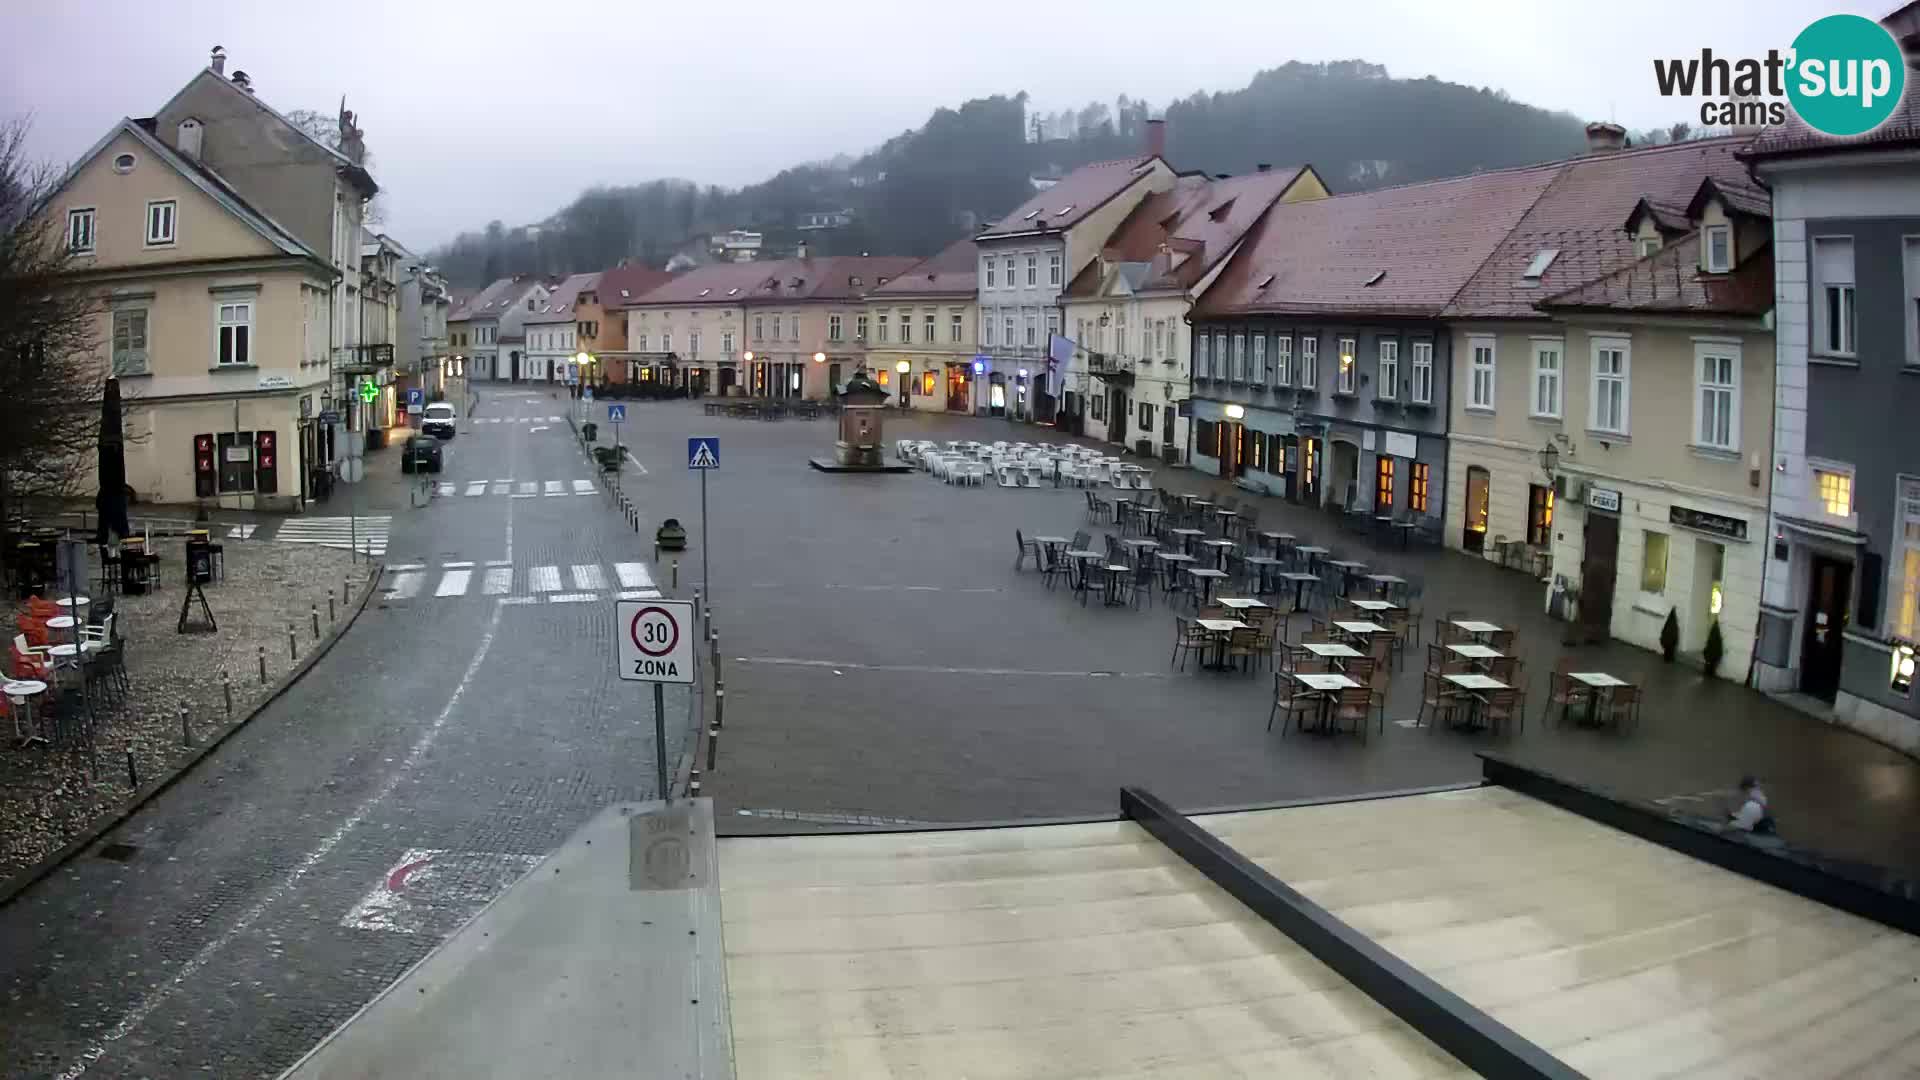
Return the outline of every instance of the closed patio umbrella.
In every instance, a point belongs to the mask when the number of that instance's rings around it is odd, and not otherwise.
[[[130,533],[127,511],[126,481],[120,388],[117,379],[109,378],[105,384],[102,420],[99,434],[97,471],[99,490],[96,496],[96,506],[99,516],[97,543],[106,544],[109,532],[122,539]]]

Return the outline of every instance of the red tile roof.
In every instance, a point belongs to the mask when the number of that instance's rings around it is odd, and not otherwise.
[[[880,296],[962,295],[971,296],[977,292],[978,266],[977,246],[970,237],[956,242],[937,254],[913,266],[884,285],[867,289],[869,295]]]
[[[1773,306],[1773,262],[1770,248],[1763,248],[1747,257],[1729,274],[1706,274],[1699,269],[1701,236],[1697,231],[1647,257],[1592,282],[1541,300],[1538,306],[1544,310],[1599,310],[1637,313],[1762,315]]]
[[[853,300],[911,270],[918,260],[910,256],[833,256],[821,258],[792,259],[760,264],[763,272],[750,291],[747,301],[770,303],[840,301]]]
[[[990,228],[978,234],[976,240],[1029,233],[1040,227],[1051,229],[1067,229],[1125,190],[1139,177],[1144,166],[1157,159],[1148,155],[1090,163],[1073,170],[1051,187],[1023,203]]]
[[[560,324],[574,321],[574,308],[582,291],[591,291],[600,278],[600,273],[573,274],[552,289],[547,301],[523,321],[527,324]]]
[[[1430,317],[1442,310],[1559,173],[1560,165],[1519,168],[1274,206],[1195,306],[1196,317],[1252,312],[1306,314],[1344,313]]]
[[[782,263],[771,262],[726,262],[697,267],[669,277],[647,292],[621,298],[616,291],[610,295],[604,282],[601,293],[603,305],[614,307],[653,306],[670,304],[685,305],[701,303],[738,305]]]
[[[1706,177],[1738,208],[1767,204],[1767,197],[1733,155],[1745,142],[1737,138],[1708,139],[1590,155],[1554,164],[1555,179],[1448,304],[1442,314],[1451,317],[1539,317],[1534,305],[1541,297],[1603,276],[1636,260],[1632,239],[1621,226],[1643,196],[1659,206],[1686,206]],[[1539,280],[1529,281],[1522,276],[1535,257],[1548,250],[1559,251]]]
[[[465,305],[451,310],[448,321],[464,321],[476,318],[497,318],[503,315],[538,282],[532,277],[523,275],[498,279],[468,298]]]
[[[1178,176],[1173,189],[1148,196],[1122,223],[1102,250],[1107,262],[1148,263],[1138,290],[1183,289],[1196,283],[1233,248],[1309,167],[1288,167],[1219,180],[1208,180],[1202,173]],[[1103,285],[1099,262],[1090,262],[1068,285],[1067,295],[1078,297],[1098,296]]]
[[[637,301],[640,297],[671,279],[674,275],[664,271],[638,264],[629,264],[601,272],[597,293],[603,307],[614,308],[626,303]]]

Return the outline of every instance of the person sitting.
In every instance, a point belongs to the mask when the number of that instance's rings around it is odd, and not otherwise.
[[[1776,823],[1771,814],[1767,796],[1754,776],[1745,776],[1740,780],[1738,789],[1742,797],[1742,804],[1731,816],[1729,824],[1734,829],[1760,835],[1770,835],[1776,832]]]

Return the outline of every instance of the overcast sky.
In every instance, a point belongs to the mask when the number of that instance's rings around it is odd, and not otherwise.
[[[1046,111],[1126,94],[1158,105],[1196,91],[1241,88],[1256,71],[1292,60],[1369,59],[1400,77],[1426,76],[1504,89],[1516,100],[1642,128],[1693,118],[1693,109],[1657,96],[1650,59],[1695,54],[1704,45],[1736,58],[1784,47],[1813,18],[1840,10],[1880,17],[1896,0],[1837,5],[1788,0],[1607,0],[1603,3],[1349,0],[1311,7],[1260,0],[1221,0],[1205,5],[1107,0],[1094,4],[972,0],[931,23],[899,2],[672,4],[638,0],[439,4],[345,0],[297,5],[246,0],[64,0],[10,16],[0,48],[0,114],[31,111],[40,154],[64,163],[83,151],[120,117],[150,115],[203,65],[217,42],[275,108],[335,110],[343,92],[358,116],[387,196],[388,230],[408,245],[424,249],[497,218],[511,225],[545,218],[585,186],[675,176],[737,187],[795,163],[864,150],[967,98],[1025,90]]]

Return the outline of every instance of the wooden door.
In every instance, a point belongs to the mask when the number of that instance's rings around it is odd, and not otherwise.
[[[1617,516],[1589,510],[1585,523],[1579,609],[1579,622],[1588,643],[1606,640],[1610,633],[1611,612],[1615,587],[1619,540],[1619,520]]]
[[[1852,571],[1852,563],[1816,554],[1810,561],[1809,595],[1803,637],[1800,686],[1803,693],[1828,701],[1834,700],[1838,689],[1843,648],[1842,630],[1848,618]]]

